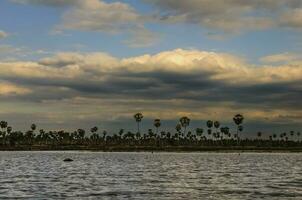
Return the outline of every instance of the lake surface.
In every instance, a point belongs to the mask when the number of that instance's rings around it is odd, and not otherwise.
[[[253,199],[265,199],[269,200],[278,199],[302,199],[302,154],[286,153],[240,153],[192,153],[114,153],[92,152],[0,152],[0,199],[8,198],[15,199],[157,199],[216,199],[234,200]],[[62,162],[65,157],[71,157],[75,162]]]

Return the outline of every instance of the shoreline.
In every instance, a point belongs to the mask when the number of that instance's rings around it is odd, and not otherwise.
[[[0,151],[42,151],[80,151],[103,152],[171,152],[180,153],[185,152],[189,153],[200,152],[212,152],[231,153],[244,152],[267,153],[283,153],[281,152],[288,153],[302,153],[302,147],[240,147],[236,146],[232,147],[189,147],[185,146],[171,147],[172,146],[166,147],[154,147],[148,146],[140,147],[142,146],[122,147],[111,146],[103,147],[105,146],[100,147],[74,146],[21,146],[17,147],[0,147]]]

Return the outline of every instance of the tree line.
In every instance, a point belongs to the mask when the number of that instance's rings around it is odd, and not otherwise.
[[[161,130],[162,121],[159,119],[154,119],[153,123],[154,129],[150,128],[146,133],[141,133],[141,123],[144,117],[142,113],[137,113],[133,116],[137,126],[137,131],[133,132],[120,129],[118,133],[110,134],[105,131],[100,132],[97,126],[91,128],[88,134],[84,129],[80,129],[70,132],[62,130],[58,131],[45,131],[43,128],[38,130],[36,124],[32,124],[29,130],[24,132],[20,131],[14,131],[12,127],[5,121],[0,121],[0,145],[3,147],[30,146],[62,146],[66,145],[71,146],[97,146],[102,147],[109,146],[151,146],[155,147],[178,146],[199,147],[206,146],[210,147],[220,146],[224,147],[241,146],[268,147],[272,146],[279,147],[287,146],[294,147],[301,146],[300,136],[300,132],[291,131],[287,133],[275,134],[270,135],[264,138],[262,132],[256,133],[256,139],[243,139],[241,136],[244,129],[243,125],[244,119],[243,114],[238,114],[233,117],[233,121],[236,126],[236,130],[232,132],[230,128],[226,126],[222,126],[219,121],[208,120],[206,123],[206,128],[196,128],[194,131],[188,130],[191,120],[188,116],[181,117],[175,127],[175,132]]]

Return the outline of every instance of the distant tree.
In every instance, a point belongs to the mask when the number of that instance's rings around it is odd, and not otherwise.
[[[201,138],[204,131],[202,128],[196,128],[196,130],[195,131],[197,136]]]
[[[124,129],[120,129],[119,133],[119,137],[122,138],[124,131]]]
[[[6,121],[1,121],[0,124],[0,126],[2,130],[6,128],[7,128],[8,124]]]
[[[188,117],[184,116],[185,117],[181,117],[179,121],[180,121],[181,126],[184,127],[184,137],[186,134],[186,129],[189,125],[190,123],[190,119]]]
[[[36,124],[32,124],[31,126],[31,130],[34,131],[35,131],[37,127]]]
[[[135,135],[136,139],[139,140],[141,139],[141,135],[140,132],[137,132]]]
[[[220,122],[219,121],[215,121],[214,124],[215,129],[216,127],[216,131],[217,133],[219,126],[220,128]]]
[[[2,138],[2,144],[6,143],[5,142],[6,133],[5,129],[7,128],[8,124],[6,121],[1,121],[0,124],[0,126],[2,130],[1,129],[1,134],[0,134]]]
[[[262,132],[259,131],[257,134],[257,137],[260,139],[262,135]]]
[[[273,139],[276,139],[277,137],[277,135],[275,134],[273,134]]]
[[[220,134],[218,130],[219,130],[220,124],[220,122],[219,121],[215,121],[214,124],[215,130],[216,128],[216,134],[215,132],[216,138],[219,138]]]
[[[159,119],[154,119],[154,123],[153,124],[156,128],[156,135],[158,133],[158,129],[161,125],[161,120]]]
[[[294,131],[290,131],[291,140],[293,141],[294,139]]]
[[[206,124],[208,128],[208,134],[210,137],[212,133],[213,121],[209,120],[206,122]]]
[[[221,135],[221,139],[223,139],[223,135],[229,136],[230,134],[229,127],[221,127],[220,129]]]
[[[141,113],[136,113],[134,116],[134,118],[137,123],[137,132],[140,132],[140,125],[139,127],[141,120],[142,122],[143,116]]]
[[[12,130],[12,128],[13,127],[9,126],[7,128],[7,133],[10,134],[11,134]]]
[[[237,133],[237,139],[239,143],[240,138],[239,131],[240,133],[243,129],[244,128],[240,125],[242,124],[244,119],[243,115],[239,114],[238,114],[234,116],[233,119],[234,122],[237,126],[237,131],[236,135]]]
[[[96,133],[98,131],[98,127],[95,126],[90,129],[90,130],[92,134]]]
[[[86,133],[84,129],[78,129],[77,132],[78,135],[80,140],[81,140],[82,143],[83,141],[85,136],[85,132]]]
[[[102,134],[103,134],[103,140],[106,140],[107,131],[105,129]]]
[[[181,127],[182,128],[180,123],[178,123],[175,128],[176,132],[175,136],[178,140],[179,139],[181,131]]]

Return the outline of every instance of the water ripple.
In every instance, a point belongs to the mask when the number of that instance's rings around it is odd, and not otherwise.
[[[302,160],[300,154],[292,154],[282,153],[278,154],[264,153],[244,153],[240,155],[229,153],[140,153],[112,153],[90,152],[0,152],[0,199],[108,199],[219,199],[265,199],[269,200],[280,199],[302,199]],[[75,161],[67,163],[62,160],[67,157],[71,157]]]

